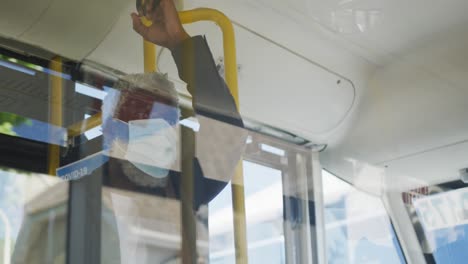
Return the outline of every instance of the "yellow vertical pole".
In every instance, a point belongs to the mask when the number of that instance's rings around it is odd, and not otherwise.
[[[234,29],[230,20],[222,13],[216,10],[207,8],[200,8],[192,10],[179,12],[180,21],[184,24],[193,23],[199,21],[213,21],[220,27],[223,33],[223,41],[226,76],[226,82],[235,101],[239,109],[238,83],[237,74],[237,64]],[[234,177],[232,181],[232,194],[234,217],[234,231],[236,255],[236,263],[240,264],[244,264],[248,263],[247,239],[245,207],[245,197],[242,160],[237,166]],[[151,72],[156,70],[156,61],[152,61],[156,54],[155,47],[153,44],[144,44],[145,60],[145,72]],[[152,23],[142,17],[143,23],[148,26]],[[154,70],[151,68],[154,64]]]
[[[246,220],[245,197],[244,183],[243,172],[243,164],[241,160],[236,168],[235,174],[233,178],[231,187],[232,197],[233,214],[234,220],[234,236],[236,255],[236,263],[244,264],[248,263],[247,237]]]
[[[63,117],[62,101],[63,99],[63,81],[60,75],[55,74],[51,74],[50,81],[49,116],[49,121],[51,125],[62,127]],[[48,162],[48,175],[56,175],[56,170],[60,164],[60,147],[56,145],[51,144],[49,145]],[[50,69],[55,72],[60,74],[62,71],[62,59],[59,57],[55,57],[50,63]],[[48,137],[54,136],[51,132]]]
[[[144,71],[145,73],[156,72],[157,69],[156,64],[156,47],[157,46],[152,43],[145,40],[144,40],[143,44],[145,57],[144,55]]]

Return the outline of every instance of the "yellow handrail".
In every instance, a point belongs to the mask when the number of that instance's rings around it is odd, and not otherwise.
[[[226,82],[235,101],[237,107],[239,108],[238,81],[235,36],[234,29],[232,23],[228,17],[218,10],[206,8],[200,8],[192,10],[179,12],[179,17],[182,24],[187,24],[202,21],[210,21],[214,22],[221,28],[223,35],[223,41],[224,55],[226,78]],[[234,232],[236,255],[236,263],[248,263],[247,239],[245,205],[245,198],[242,161],[237,166],[232,182],[232,197],[234,216]],[[149,60],[155,55],[155,45],[147,46],[145,43],[145,72],[147,68],[146,57],[150,56]],[[144,19],[142,19],[147,26],[152,23]]]
[[[239,107],[238,88],[237,64],[235,35],[233,26],[229,18],[219,11],[214,9],[204,8],[200,8],[191,10],[179,12],[179,18],[183,24],[187,24],[202,21],[211,21],[216,23],[221,28],[223,35],[224,58],[225,62],[226,82],[228,85],[232,95],[234,97],[237,107]]]
[[[146,73],[155,72],[157,71],[156,50],[156,45],[148,41],[144,40],[143,41],[144,61],[144,72]],[[149,26],[153,23],[143,17],[141,20],[145,26]]]
[[[239,107],[237,68],[237,62],[235,44],[235,36],[232,24],[228,18],[222,13],[214,9],[202,8],[192,10],[179,12],[179,16],[183,24],[192,23],[206,20],[215,22],[220,26],[223,32],[223,39],[225,63],[226,81],[237,105]],[[157,70],[156,65],[156,46],[150,42],[144,41],[144,66],[145,72],[154,72]],[[87,119],[87,123],[83,126],[83,121],[75,124],[69,128],[68,136],[73,137],[81,134],[82,128],[86,130],[91,129],[101,124],[101,115],[96,115]]]

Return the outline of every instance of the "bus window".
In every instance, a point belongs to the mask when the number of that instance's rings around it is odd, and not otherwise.
[[[468,253],[466,249],[468,243],[468,185],[460,181],[456,181],[439,185],[431,186],[410,191],[403,193],[403,200],[413,223],[420,244],[428,263],[446,264],[444,263],[455,264],[467,263]]]
[[[31,173],[8,172],[4,179],[27,182],[50,178],[37,173],[49,173],[58,177],[25,187],[18,198],[8,194],[12,184],[0,182],[4,188],[5,205],[15,205],[14,212],[6,218],[15,225],[10,245],[4,252],[12,254],[12,263],[61,263],[179,263],[185,259],[185,263],[209,263],[282,263],[315,263],[317,258],[315,240],[316,232],[312,177],[313,157],[307,142],[293,135],[271,128],[258,131],[257,123],[246,120],[246,128],[200,114],[188,119],[179,117],[179,111],[192,111],[191,105],[182,100],[189,99],[181,95],[180,106],[170,105],[165,97],[147,96],[142,89],[126,89],[135,82],[121,80],[119,74],[96,65],[76,64],[65,61],[63,73],[45,68],[53,64],[46,60],[38,61],[43,66],[20,64],[17,59],[0,64],[0,82],[9,84],[0,88],[0,94],[9,99],[0,112],[0,165],[12,169],[20,169]],[[233,179],[239,159],[243,157],[243,180]],[[50,90],[63,92],[63,102],[52,102]],[[135,134],[144,138],[149,131],[156,136],[144,144],[134,138]],[[245,199],[245,210],[233,210],[233,195],[237,206],[239,200]],[[165,164],[151,164],[163,160],[169,152],[176,156]],[[61,122],[55,122],[49,113],[63,113]],[[183,154],[192,156],[194,161],[191,169],[187,158]],[[138,147],[142,147],[147,153],[138,156]],[[234,182],[235,194],[231,194],[231,178]],[[52,106],[63,108],[53,112]],[[148,151],[153,142],[157,145]],[[157,159],[155,151],[161,154]]]
[[[323,171],[323,187],[325,212],[325,229],[327,252],[327,259],[329,264],[357,263],[361,264],[372,263],[394,264],[395,263],[406,263],[404,259],[403,254],[389,218],[382,201],[378,198],[358,190],[349,184],[341,180],[326,171]]]
[[[247,231],[249,263],[285,263],[285,251],[283,225],[283,199],[281,171],[245,160],[243,164],[245,180],[246,210]],[[232,216],[232,209],[231,188],[226,188],[209,204],[210,240],[210,263],[220,264],[235,263],[235,257]]]
[[[67,203],[68,183],[56,178],[35,173],[24,172],[9,168],[9,169],[0,168],[0,263],[65,263],[66,255],[67,213],[68,208]],[[37,250],[42,245],[48,250]]]

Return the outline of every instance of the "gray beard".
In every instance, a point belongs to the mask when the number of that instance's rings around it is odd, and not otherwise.
[[[150,188],[161,187],[163,188],[167,186],[168,177],[160,178],[156,178],[146,174],[140,170],[135,166],[131,163],[127,161],[123,161],[122,159],[127,148],[126,144],[118,140],[114,140],[111,145],[111,156],[116,157],[119,164],[125,176],[132,182],[139,186],[146,187],[152,187]]]
[[[139,186],[145,187],[149,187],[153,188],[158,187],[164,188],[167,185],[168,177],[160,178],[156,178],[148,175],[140,170],[132,164],[130,162],[126,161],[119,160],[120,166],[121,167],[123,172],[128,179],[132,182]]]

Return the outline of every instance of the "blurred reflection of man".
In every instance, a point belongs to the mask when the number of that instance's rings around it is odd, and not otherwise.
[[[197,147],[204,157],[201,161],[199,155],[194,164],[194,207],[196,208],[212,199],[229,181],[220,173],[232,175],[239,158],[245,141],[241,135],[233,130],[220,128],[216,133],[215,123],[227,124],[232,127],[243,127],[243,123],[229,89],[219,74],[212,55],[205,38],[201,36],[190,37],[180,22],[173,0],[161,0],[157,5],[158,1],[148,0],[138,9],[139,13],[132,13],[133,29],[146,40],[170,50],[178,70],[180,78],[187,83],[187,89],[191,93],[196,114],[214,121],[200,125],[199,138],[205,139],[205,143],[199,144],[197,139]],[[104,117],[107,111],[111,119],[104,120],[103,131],[113,155],[120,158],[109,161],[109,173],[105,178],[105,185],[161,196],[180,198],[180,173],[172,169],[178,151],[176,147],[178,136],[174,129],[179,120],[178,97],[172,83],[159,73],[128,75],[115,85],[121,93],[116,97],[109,96],[104,101]],[[153,22],[148,28],[141,22],[142,15]],[[210,170],[215,165],[223,168]],[[206,145],[211,145],[212,152]],[[231,136],[230,142],[225,140]],[[223,131],[223,136],[218,132]]]
[[[139,8],[139,14],[132,13],[133,28],[146,40],[170,50],[178,70],[180,78],[187,83],[187,88],[192,96],[194,109],[200,124],[200,129],[197,133],[196,147],[198,151],[194,164],[193,208],[197,210],[201,205],[205,205],[225,187],[233,174],[242,152],[245,141],[244,130],[234,128],[243,128],[243,123],[231,93],[219,74],[212,55],[205,38],[201,36],[190,37],[181,25],[173,0],[161,0],[158,6],[153,0],[146,0],[144,5]],[[177,142],[179,138],[175,129],[180,117],[177,93],[172,83],[163,75],[156,73],[129,75],[120,80],[116,85],[119,94],[113,98],[111,93],[104,101],[103,110],[103,127],[103,135],[111,156],[108,166],[108,173],[104,173],[104,185],[141,193],[177,199],[181,198],[181,173],[171,166],[181,162],[176,160],[178,155]],[[113,195],[114,211],[118,225],[122,259],[129,259],[149,253],[144,250],[144,246],[125,238],[125,226],[140,226],[139,228],[172,233],[168,230],[158,230],[170,223],[177,223],[181,218],[174,215],[175,207],[167,200],[157,205],[155,198],[152,206],[149,198],[145,201],[132,198],[126,202],[127,198]],[[162,209],[159,216],[149,216],[144,211],[150,209]],[[152,21],[152,25],[147,28],[140,20],[143,15]],[[205,228],[197,228],[199,234]],[[146,204],[147,208],[137,205]],[[156,221],[158,225],[151,225]]]

